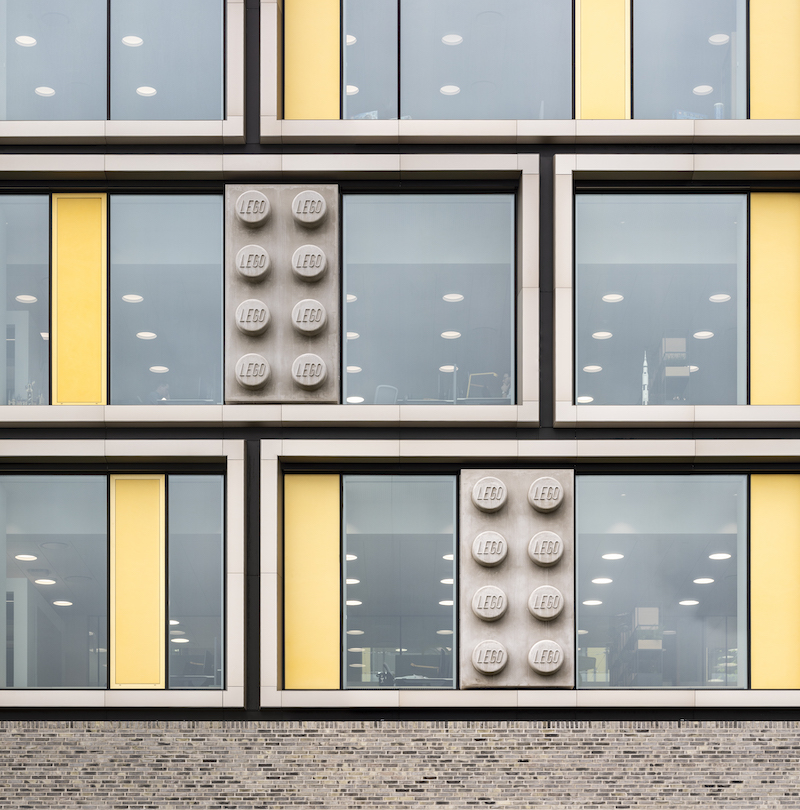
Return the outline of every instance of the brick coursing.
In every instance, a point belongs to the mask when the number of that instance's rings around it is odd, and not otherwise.
[[[785,721],[516,721],[466,722],[423,721],[301,722],[8,721],[0,723],[0,808],[225,808],[472,808],[476,807],[555,808],[800,808],[800,723]]]

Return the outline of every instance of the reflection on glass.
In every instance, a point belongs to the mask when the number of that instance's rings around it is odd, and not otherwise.
[[[219,475],[206,476],[170,475],[168,481],[169,606],[167,631],[169,639],[169,688],[223,688],[223,605],[224,539],[223,476]]]
[[[747,93],[746,69],[747,65],[746,0],[659,0],[633,0],[633,117],[639,119],[743,119],[747,117],[746,103]]]
[[[455,476],[380,476],[348,475],[344,477],[344,627],[343,682],[347,688],[454,688],[455,610]]]
[[[210,404],[222,402],[222,197],[214,195],[144,195],[138,196],[112,195],[110,202],[111,307],[111,404]]]
[[[0,330],[5,336],[5,351],[0,354],[0,377],[4,382],[4,394],[0,404],[17,405],[41,405],[49,402],[49,200],[46,195],[26,196],[0,196],[0,294],[5,302]]]
[[[436,0],[401,0],[401,117],[416,119],[571,119],[572,113],[572,0]]]
[[[576,402],[597,405],[670,405],[742,404],[746,403],[746,324],[747,210],[746,195],[664,194],[634,195],[583,195],[576,197]]]
[[[0,7],[0,24],[2,28],[4,78],[0,84],[0,120],[105,120],[107,113],[106,81],[107,63],[107,21],[106,0],[38,0],[34,4],[28,0],[6,0]]]
[[[6,637],[0,645],[0,683],[7,688],[82,688],[107,686],[107,481],[105,476],[1,476],[0,481],[0,543],[5,549],[6,569],[3,631]]]
[[[514,195],[487,195],[347,195],[344,202],[344,317],[345,401],[354,404],[509,404],[514,402],[513,317]]]
[[[114,0],[111,7],[111,118],[115,120],[221,120],[223,116],[223,2],[215,0]]]
[[[578,663],[579,685],[586,688],[615,687],[745,688],[747,681],[746,572],[747,496],[746,475],[580,476],[577,481],[577,520]]]
[[[394,119],[398,118],[397,79],[397,41],[398,29],[396,0],[343,0],[343,86],[342,90],[343,108],[343,119]]]

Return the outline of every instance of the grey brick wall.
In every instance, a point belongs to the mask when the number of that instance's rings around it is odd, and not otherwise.
[[[800,808],[798,769],[800,722],[604,722],[598,721],[528,722],[18,722],[0,722],[0,808],[294,808],[454,807],[573,808],[707,808],[720,805],[739,808]]]

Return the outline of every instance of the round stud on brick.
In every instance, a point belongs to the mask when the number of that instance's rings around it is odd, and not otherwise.
[[[238,198],[235,205],[236,216],[239,220],[246,225],[251,227],[255,227],[259,226],[265,222],[269,216],[270,212],[270,204],[268,199],[262,192],[254,190],[243,192]]]
[[[477,482],[473,487],[471,495],[471,499],[474,506],[481,511],[489,513],[498,511],[505,505],[508,495],[508,491],[503,481],[495,477],[484,477]]]
[[[292,364],[291,372],[294,383],[303,389],[310,390],[316,389],[324,383],[327,376],[327,367],[325,361],[316,354],[307,353],[297,357]]]
[[[235,366],[235,375],[238,383],[243,387],[249,389],[257,389],[263,387],[269,378],[270,372],[270,368],[269,364],[265,358],[259,354],[251,353],[240,357]]]
[[[251,281],[259,281],[264,279],[270,271],[270,258],[268,253],[263,247],[251,244],[243,247],[238,251],[235,260],[236,271],[243,277]]]
[[[317,227],[325,218],[327,211],[327,207],[325,199],[319,192],[311,190],[305,190],[296,195],[292,203],[292,215],[297,222],[305,227]]]
[[[235,322],[238,329],[243,333],[252,336],[256,336],[261,334],[267,329],[270,319],[270,313],[266,304],[258,299],[247,299],[238,305],[235,316]]]
[[[544,513],[552,512],[557,509],[563,501],[564,495],[563,485],[554,478],[550,477],[542,477],[533,482],[528,493],[528,500],[531,506],[537,511]]]
[[[299,332],[303,334],[310,335],[317,334],[325,328],[327,321],[327,313],[325,307],[318,301],[314,299],[304,299],[295,304],[293,309],[291,318],[293,327]]]
[[[534,617],[544,622],[551,621],[557,618],[563,612],[565,601],[563,595],[557,588],[549,585],[544,585],[535,589],[530,595],[528,602],[528,610]]]
[[[304,281],[312,282],[317,281],[322,278],[326,271],[327,267],[327,260],[326,255],[322,249],[314,245],[304,245],[296,249],[292,257],[291,264],[292,270],[296,277]]]
[[[557,642],[550,640],[542,640],[533,645],[528,654],[528,662],[530,666],[537,674],[544,675],[551,675],[557,672],[563,664],[564,658],[564,653],[562,648]]]
[[[508,551],[508,544],[505,538],[500,533],[493,531],[486,531],[479,534],[473,541],[471,551],[473,559],[479,564],[486,567],[494,567],[499,565],[506,559]]]
[[[528,555],[535,564],[542,567],[550,567],[555,565],[561,560],[564,550],[564,544],[561,538],[556,533],[549,531],[542,531],[533,536],[528,545]]]
[[[489,585],[479,588],[474,594],[471,601],[472,612],[482,621],[491,622],[501,619],[506,613],[508,606],[508,600],[504,591],[498,587]]]
[[[506,667],[508,656],[506,649],[502,643],[494,640],[485,640],[480,642],[474,647],[471,658],[474,669],[483,674],[488,675],[494,675],[499,673]]]

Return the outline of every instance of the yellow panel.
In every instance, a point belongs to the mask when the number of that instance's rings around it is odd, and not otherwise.
[[[112,475],[110,484],[111,544],[110,567],[111,586],[110,645],[110,688],[165,688],[165,477],[161,475]]]
[[[750,0],[750,118],[755,119],[800,119],[800,2],[796,0]]]
[[[54,194],[52,226],[53,249],[52,354],[53,404],[105,404],[107,351],[106,312],[106,194]]]
[[[340,480],[338,475],[287,475],[284,480],[284,628],[285,689],[339,689],[340,682]]]
[[[751,266],[750,337],[750,404],[800,404],[800,194],[786,193],[753,193],[751,197]]]
[[[751,550],[750,554],[751,648],[751,687],[758,689],[800,689],[800,590],[797,583],[797,573],[800,569],[800,475],[752,475],[751,480]]]
[[[630,119],[630,90],[631,86],[630,51],[630,0],[576,0],[576,117],[582,119]]]
[[[340,0],[284,0],[284,119],[340,119]]]

